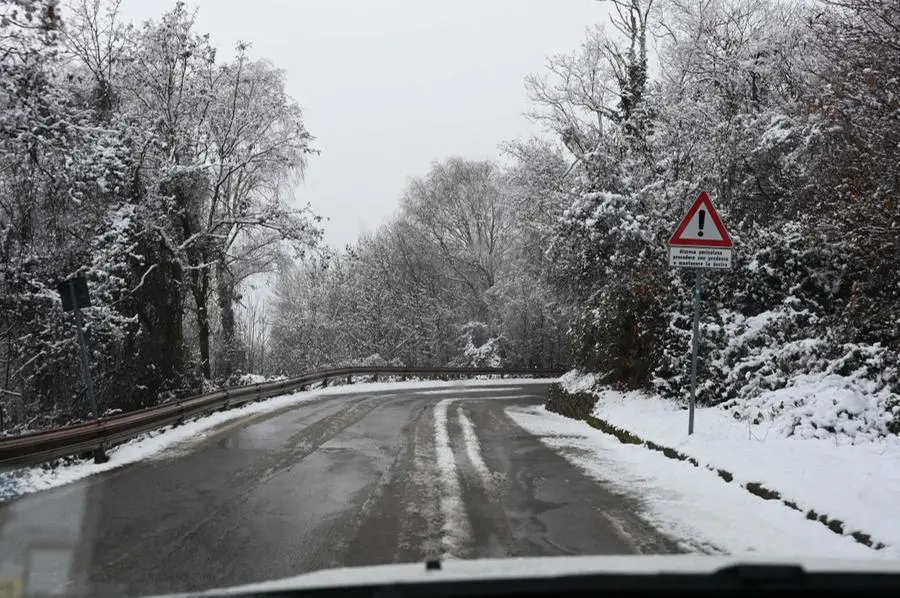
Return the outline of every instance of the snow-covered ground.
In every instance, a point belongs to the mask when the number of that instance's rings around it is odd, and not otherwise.
[[[249,404],[222,412],[217,412],[198,418],[176,427],[170,427],[144,435],[114,448],[109,451],[110,460],[106,463],[96,464],[91,461],[80,461],[51,468],[33,467],[0,473],[0,501],[6,500],[29,493],[59,486],[96,474],[149,458],[184,442],[200,440],[224,423],[254,415],[269,413],[302,402],[328,396],[364,392],[379,392],[408,389],[451,389],[469,385],[509,385],[535,383],[535,379],[502,379],[504,380],[420,381],[365,383],[348,386],[334,386],[316,390],[292,393]]]
[[[679,539],[686,550],[707,553],[722,552],[732,554],[758,553],[771,557],[897,557],[870,549],[849,538],[835,534],[819,523],[807,520],[803,514],[787,508],[777,501],[766,501],[733,484],[724,483],[714,472],[672,459],[641,446],[620,443],[617,439],[592,428],[586,423],[548,412],[542,407],[526,409],[513,407],[506,411],[524,429],[539,436],[546,445],[559,452],[589,475],[638,501],[644,508],[643,516],[661,531]]]
[[[856,391],[831,375],[823,374],[817,377],[810,376],[804,389],[772,391],[755,403],[775,416],[757,422],[736,420],[732,411],[720,408],[697,408],[695,418],[695,434],[687,436],[687,412],[675,402],[637,392],[627,393],[605,390],[596,393],[599,398],[593,415],[642,438],[697,459],[701,466],[727,470],[738,484],[759,483],[797,505],[803,513],[792,512],[778,501],[770,502],[796,519],[809,510],[843,522],[845,534],[859,532],[870,535],[873,542],[886,543],[885,553],[900,554],[900,440],[895,436],[875,438],[862,429],[852,435],[840,430],[858,431],[856,427],[840,427],[847,419],[839,414],[848,406],[854,408],[868,404]],[[836,420],[831,438],[811,438],[809,434],[784,435],[796,429],[808,429],[811,420],[827,426],[830,418]],[[583,391],[590,387],[590,378],[568,375],[563,382],[568,389]],[[664,459],[672,469],[694,469],[691,465],[667,459],[656,453],[653,458]],[[589,435],[612,438],[579,422],[591,431]],[[721,485],[727,485],[712,472],[706,472]],[[775,400],[779,409],[767,407]],[[786,421],[796,421],[797,425],[786,426]],[[830,534],[821,523],[813,523]],[[866,420],[858,414],[855,421]]]

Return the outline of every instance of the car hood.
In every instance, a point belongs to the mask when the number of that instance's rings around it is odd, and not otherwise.
[[[348,567],[320,570],[288,578],[182,595],[189,596],[240,594],[275,591],[386,584],[523,578],[528,579],[580,575],[609,574],[655,575],[660,574],[711,574],[721,569],[739,565],[757,565],[800,566],[807,572],[900,573],[900,560],[886,558],[856,559],[800,558],[792,559],[765,557],[758,555],[734,556],[678,555],[617,555],[613,556],[580,556],[520,557],[464,560],[450,559],[441,561],[439,569],[426,569],[425,563]]]

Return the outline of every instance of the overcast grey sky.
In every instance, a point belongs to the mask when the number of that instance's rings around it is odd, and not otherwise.
[[[325,223],[325,242],[340,247],[355,240],[361,231],[372,231],[394,212],[410,177],[426,174],[431,162],[456,155],[472,159],[497,158],[499,143],[541,132],[522,115],[528,109],[523,77],[541,69],[547,55],[574,50],[582,41],[586,28],[606,19],[607,6],[593,0],[188,0],[187,5],[198,7],[198,31],[208,32],[225,61],[238,40],[253,42],[253,56],[266,58],[287,72],[288,90],[305,110],[306,124],[322,154],[310,158],[305,182],[297,192],[298,198],[311,203],[315,211],[329,220]],[[124,17],[139,22],[156,17],[175,4],[175,0],[122,0]]]

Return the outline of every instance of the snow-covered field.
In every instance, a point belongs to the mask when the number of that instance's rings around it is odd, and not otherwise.
[[[110,460],[106,463],[96,464],[91,461],[80,461],[51,468],[33,467],[0,473],[0,501],[70,483],[83,478],[155,456],[165,450],[185,442],[201,440],[222,424],[246,417],[273,412],[298,403],[328,396],[362,392],[381,392],[408,389],[450,390],[468,385],[507,385],[522,382],[533,383],[533,379],[505,379],[499,380],[451,381],[420,381],[365,383],[348,386],[336,386],[284,395],[201,417],[176,427],[170,427],[144,435],[114,448],[109,451]]]
[[[687,411],[671,401],[637,392],[623,393],[607,390],[597,392],[599,399],[594,411],[596,417],[635,434],[642,439],[676,450],[699,461],[700,465],[729,471],[739,485],[755,482],[781,494],[782,499],[796,503],[803,513],[793,512],[778,501],[769,502],[796,518],[811,510],[843,522],[845,534],[857,531],[870,535],[873,541],[886,544],[885,553],[900,554],[900,440],[895,436],[874,438],[863,430],[856,434],[837,433],[828,438],[810,438],[808,434],[784,435],[798,427],[785,425],[785,421],[796,421],[802,429],[811,418],[821,423],[832,417],[840,422],[844,403],[857,407],[867,404],[840,381],[824,374],[808,381],[808,394],[791,394],[788,390],[774,391],[756,401],[759,406],[779,402],[774,417],[755,423],[736,420],[732,412],[721,408],[697,408],[695,418],[695,434],[687,436]],[[584,391],[591,386],[587,377],[567,376],[563,384],[570,390]],[[655,453],[654,458],[664,459],[672,469],[696,469],[690,465],[673,461]],[[612,438],[577,421],[589,431],[588,436]],[[712,472],[706,472],[720,485],[727,485]],[[832,535],[820,523],[812,523]],[[842,430],[839,422],[832,429]]]
[[[528,432],[541,436],[541,440],[591,476],[643,504],[643,516],[660,530],[680,540],[683,547],[691,552],[736,554],[757,553],[772,557],[897,557],[870,549],[849,538],[835,534],[819,523],[807,520],[802,514],[787,508],[777,501],[766,501],[733,484],[724,483],[714,472],[672,459],[641,446],[624,444],[582,422],[551,413],[539,408],[508,408],[507,414]]]

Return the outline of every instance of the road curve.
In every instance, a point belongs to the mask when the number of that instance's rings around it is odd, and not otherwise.
[[[31,591],[63,586],[66,593],[133,595],[205,589],[273,579],[328,567],[422,561],[431,555],[464,558],[676,551],[675,544],[639,519],[637,505],[589,478],[508,418],[506,408],[538,404],[545,398],[547,385],[532,383],[486,386],[470,383],[449,388],[430,388],[322,397],[283,411],[230,424],[189,445],[183,445],[153,459],[0,505],[0,579],[30,578]]]

